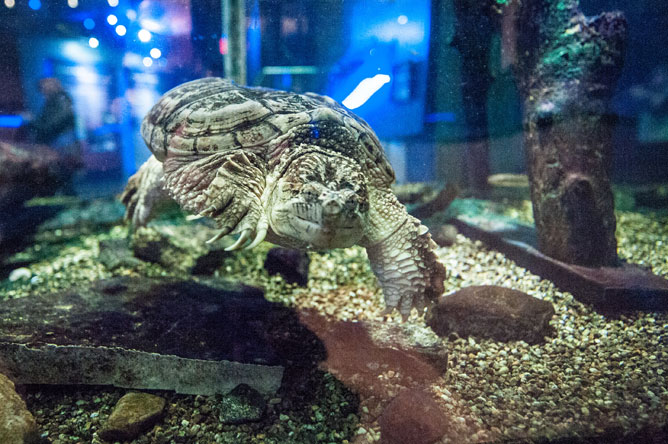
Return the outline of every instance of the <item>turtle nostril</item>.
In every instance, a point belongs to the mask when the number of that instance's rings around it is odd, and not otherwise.
[[[327,200],[322,203],[323,213],[325,215],[335,215],[341,212],[342,206],[338,201],[333,199],[328,199],[330,200]]]

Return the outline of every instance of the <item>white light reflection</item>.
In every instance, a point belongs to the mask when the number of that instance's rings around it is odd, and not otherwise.
[[[151,34],[148,30],[144,29],[141,29],[138,33],[139,40],[143,42],[147,42],[151,40]]]
[[[107,20],[108,24],[113,26],[114,25],[118,22],[118,18],[113,14],[111,14],[107,16]]]
[[[375,93],[385,84],[391,80],[389,75],[382,74],[378,74],[371,78],[366,78],[360,82],[357,86],[341,103],[349,109],[355,109],[361,106],[368,101],[369,98]]]
[[[150,56],[155,59],[156,59],[160,58],[162,54],[160,49],[156,48],[152,48],[150,51]]]
[[[91,37],[88,42],[90,47],[93,48],[97,48],[99,45],[99,41],[97,38],[93,37]]]
[[[118,25],[115,29],[116,33],[120,36],[124,36],[125,35],[127,31],[126,27],[122,25]]]

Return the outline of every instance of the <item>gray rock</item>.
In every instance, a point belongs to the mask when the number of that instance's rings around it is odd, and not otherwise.
[[[133,234],[132,247],[135,257],[145,261],[159,264],[168,269],[182,271],[195,274],[211,274],[231,254],[223,249],[230,244],[231,240],[225,239],[208,245],[206,241],[216,235],[218,230],[200,223],[183,225],[153,224],[147,227],[141,227]]]
[[[264,265],[266,271],[271,275],[279,274],[289,283],[294,283],[300,286],[306,286],[308,282],[308,272],[310,263],[310,259],[307,252],[285,248],[277,247],[271,249],[268,253]]]
[[[474,336],[502,341],[522,340],[531,344],[544,341],[544,337],[553,334],[549,323],[555,311],[551,303],[533,297],[523,292],[498,286],[471,286],[442,297],[429,315],[428,324],[438,335],[446,336],[454,332],[461,336]]]
[[[74,200],[72,206],[64,209],[52,218],[40,225],[40,230],[51,230],[73,228],[77,228],[81,230],[98,230],[105,227],[110,227],[121,223],[123,219],[124,209],[123,205],[119,202],[113,199],[99,199],[91,201]]]
[[[107,269],[112,270],[121,266],[133,267],[141,263],[140,259],[135,258],[132,251],[129,246],[129,242],[125,239],[111,239],[100,241],[99,246],[99,252],[98,259]]]
[[[232,282],[216,281],[204,283],[193,280],[156,279],[146,278],[116,278],[99,281],[88,286],[50,294],[39,294],[7,301],[0,306],[0,359],[19,382],[27,384],[110,384],[126,388],[175,390],[181,393],[209,395],[227,393],[239,384],[245,383],[264,393],[273,393],[278,389],[288,357],[279,355],[272,333],[275,329],[271,320],[279,314],[289,312],[286,308],[266,301],[261,290]]]
[[[0,443],[5,444],[29,444],[38,442],[39,436],[37,425],[33,416],[27,409],[24,401],[15,391],[14,383],[8,379],[5,375],[0,374]]]
[[[266,408],[266,402],[263,396],[258,392],[246,384],[241,384],[236,387],[228,394],[222,398],[218,404],[219,412],[219,421],[224,424],[238,424],[259,421],[262,417]]]
[[[22,203],[34,197],[53,195],[62,184],[72,175],[76,168],[63,159],[56,151],[44,146],[25,145],[21,146],[0,142],[0,207],[5,211],[21,207]]]
[[[107,441],[118,441],[131,440],[135,438],[144,431],[148,430],[160,420],[165,409],[166,401],[161,397],[145,393],[132,392],[125,395],[119,400],[107,421],[98,433],[99,437]]]
[[[453,225],[445,224],[440,226],[433,230],[432,235],[433,240],[441,247],[445,247],[453,245],[456,241],[457,236],[458,232],[457,228]]]

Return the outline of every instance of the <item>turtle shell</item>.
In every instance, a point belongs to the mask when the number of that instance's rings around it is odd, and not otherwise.
[[[270,170],[276,167],[284,156],[298,156],[301,150],[317,147],[319,151],[337,153],[356,160],[372,176],[387,184],[394,180],[394,173],[375,134],[367,123],[328,97],[310,93],[300,94],[264,88],[241,87],[228,80],[220,78],[205,78],[183,84],[167,92],[151,110],[143,121],[141,132],[146,144],[158,160],[175,157],[199,159],[204,156],[238,150],[251,153],[265,160]]]

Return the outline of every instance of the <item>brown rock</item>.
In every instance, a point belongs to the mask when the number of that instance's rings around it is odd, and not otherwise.
[[[430,395],[419,388],[405,390],[395,397],[386,408],[379,419],[382,440],[382,444],[430,444],[435,442],[447,432],[447,422],[444,413]]]
[[[0,443],[5,444],[24,444],[37,443],[39,436],[37,425],[31,413],[27,410],[26,405],[22,398],[16,393],[13,382],[8,379],[5,375],[0,374]]]
[[[98,432],[99,437],[107,441],[120,441],[133,439],[143,432],[151,428],[162,416],[166,403],[165,399],[151,394],[136,392],[132,392],[125,395],[119,400],[103,428]]]
[[[528,343],[535,343],[543,341],[545,336],[552,334],[549,322],[555,312],[551,303],[533,297],[520,291],[497,286],[471,286],[442,297],[431,313],[427,323],[438,335],[445,336],[454,332],[461,336],[475,336],[503,341],[523,340]]]
[[[367,396],[377,396],[384,399],[399,386],[407,386],[413,383],[428,383],[440,377],[447,367],[447,352],[438,337],[427,338],[418,331],[410,331],[411,327],[395,327],[373,322],[355,322],[333,321],[314,312],[301,312],[300,321],[319,338],[326,348],[326,360],[321,364],[351,389]],[[386,378],[379,378],[380,374],[393,375]]]

